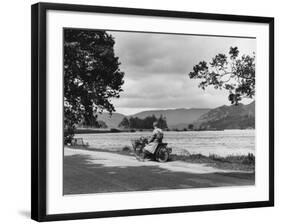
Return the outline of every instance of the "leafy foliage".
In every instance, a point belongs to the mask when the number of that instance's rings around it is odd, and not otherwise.
[[[212,58],[211,62],[202,61],[193,67],[193,71],[188,74],[191,79],[198,79],[202,80],[198,86],[204,90],[209,86],[212,86],[216,89],[225,89],[229,91],[228,99],[233,104],[238,105],[239,101],[241,101],[243,97],[253,98],[255,94],[255,55],[253,52],[253,56],[245,55],[239,57],[239,51],[237,47],[230,47],[229,54],[228,58],[225,54],[219,54]]]
[[[73,131],[76,125],[82,121],[87,125],[97,125],[97,114],[101,113],[105,110],[111,113],[116,110],[111,102],[111,98],[120,96],[119,94],[122,90],[123,79],[124,73],[120,71],[118,57],[115,56],[113,47],[115,43],[113,37],[104,31],[83,30],[75,29],[65,29],[64,32],[64,115],[65,143],[69,142],[73,135]]]

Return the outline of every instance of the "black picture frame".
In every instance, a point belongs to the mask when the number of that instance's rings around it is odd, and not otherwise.
[[[32,100],[31,117],[32,137],[31,174],[32,178],[31,183],[31,218],[38,221],[70,220],[77,219],[126,216],[155,214],[215,210],[262,207],[274,206],[274,18],[268,17],[262,17],[201,13],[177,11],[169,11],[145,9],[111,7],[49,3],[37,3],[32,6],[32,13],[31,22],[32,28],[31,32],[32,40],[31,52],[32,66],[31,90]],[[154,208],[93,212],[62,214],[56,214],[48,215],[46,212],[46,154],[46,130],[47,126],[46,113],[46,53],[46,14],[48,10],[57,10],[94,13],[108,13],[115,14],[165,17],[186,18],[212,20],[261,23],[269,25],[269,116],[269,200],[264,201],[203,205]]]

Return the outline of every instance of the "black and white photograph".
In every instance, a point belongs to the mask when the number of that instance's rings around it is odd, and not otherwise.
[[[47,3],[32,4],[31,99],[31,218],[37,221],[49,221],[162,214],[274,206],[274,18],[248,15],[210,13],[119,7]]]
[[[236,36],[202,35],[187,32],[181,34],[118,30],[85,29],[64,26],[63,31],[63,184],[63,195],[90,194],[143,191],[164,191],[185,189],[244,186],[255,186],[256,145],[255,128],[256,58],[259,54],[256,49],[257,41],[255,37],[247,36]]]
[[[200,1],[89,0],[31,1],[11,0],[1,5],[1,97],[1,169],[1,212],[0,223],[11,223],[15,224],[48,222],[63,224],[147,224],[250,224],[279,223],[281,211],[281,198],[277,196],[281,185],[281,149],[281,87],[280,64],[281,16],[278,1],[254,1],[237,0],[230,4],[224,0]]]

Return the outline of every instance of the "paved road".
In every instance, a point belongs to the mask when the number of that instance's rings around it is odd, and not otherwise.
[[[255,177],[254,173],[244,172],[240,172],[229,170],[222,170],[206,166],[202,164],[195,164],[179,161],[175,161],[164,163],[160,163],[152,161],[142,162],[137,161],[134,157],[107,152],[82,150],[76,149],[65,148],[64,157],[64,194],[102,193],[107,192],[141,191],[150,190],[174,189],[208,187],[249,185],[253,185]]]

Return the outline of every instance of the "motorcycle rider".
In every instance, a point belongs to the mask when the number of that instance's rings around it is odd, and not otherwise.
[[[159,143],[163,143],[162,142],[164,135],[162,129],[158,128],[158,123],[154,121],[153,126],[154,129],[152,135],[149,140],[147,145],[144,148],[144,158],[149,154],[154,154],[155,150],[156,150]]]

